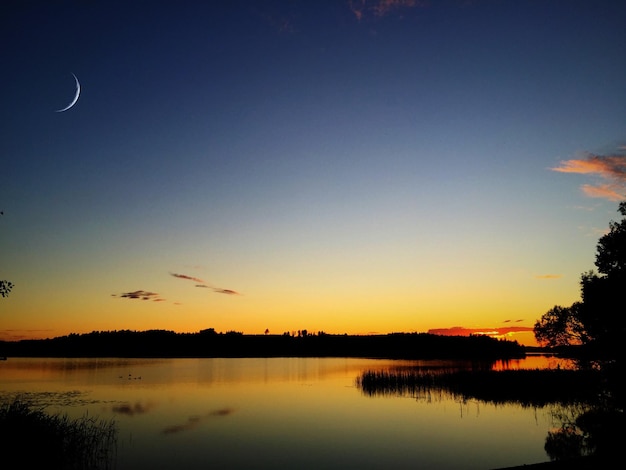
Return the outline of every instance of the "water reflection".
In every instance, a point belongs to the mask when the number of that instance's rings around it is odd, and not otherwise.
[[[198,415],[190,416],[186,422],[182,424],[178,424],[165,427],[162,431],[163,434],[172,434],[193,429],[200,425],[202,422],[215,417],[223,417],[231,415],[235,411],[230,408],[223,408],[221,409],[214,410],[202,415]]]
[[[193,470],[215,466],[221,468],[391,468],[412,468],[464,470],[484,470],[547,460],[549,455],[544,448],[546,434],[561,426],[555,420],[556,412],[548,407],[534,409],[475,397],[466,399],[443,388],[423,390],[416,386],[370,388],[368,393],[354,380],[369,371],[378,374],[401,373],[407,375],[416,369],[432,376],[464,371],[515,370],[548,365],[551,358],[536,358],[532,362],[516,361],[481,363],[469,361],[417,361],[338,358],[171,359],[160,360],[106,359],[11,359],[0,365],[0,382],[4,391],[13,393],[48,394],[50,411],[115,419],[119,429],[117,470],[152,468]]]
[[[10,403],[16,401],[32,404],[35,407],[43,409],[53,407],[61,408],[72,406],[82,406],[97,403],[97,400],[90,399],[87,392],[75,390],[65,391],[59,391],[35,392],[24,390],[0,390],[0,403]]]
[[[598,385],[600,378],[598,371],[581,371],[561,369],[543,370],[520,369],[516,370],[494,370],[486,368],[465,369],[448,367],[435,370],[418,367],[394,367],[387,370],[365,371],[356,380],[356,385],[367,395],[388,395],[409,396],[419,398],[423,395],[435,393],[444,394],[454,400],[463,400],[474,399],[495,404],[514,403],[530,407],[540,407],[555,403],[569,404],[594,402],[599,394]]]
[[[149,412],[155,408],[156,404],[144,404],[137,402],[133,404],[127,403],[116,404],[112,406],[113,413],[131,416],[144,414]]]
[[[557,363],[556,368],[540,369],[528,369],[517,365],[484,363],[458,364],[435,368],[421,365],[405,366],[392,366],[385,369],[366,370],[355,379],[356,386],[368,397],[387,396],[409,397],[419,401],[427,402],[452,400],[464,404],[470,402],[500,405],[516,405],[524,408],[547,409],[554,421],[554,425],[547,434],[544,449],[552,461],[592,456],[595,464],[618,453],[624,422],[622,401],[618,398],[623,385],[615,387],[605,369],[598,367],[583,367],[571,361],[565,364]]]

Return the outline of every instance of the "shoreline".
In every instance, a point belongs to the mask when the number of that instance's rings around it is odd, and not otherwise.
[[[550,461],[531,464],[525,464],[509,467],[504,467],[493,469],[491,470],[596,470],[600,468],[607,468],[605,464],[609,464],[611,459],[605,458],[601,458],[597,456],[585,456],[570,459]]]

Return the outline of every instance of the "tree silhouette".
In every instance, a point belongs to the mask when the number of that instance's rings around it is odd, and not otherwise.
[[[575,344],[584,344],[589,340],[583,324],[580,320],[580,316],[581,302],[576,302],[569,307],[555,306],[543,315],[541,319],[535,323],[534,333],[537,341],[541,344],[551,347],[565,346]]]
[[[9,293],[12,289],[14,285],[10,281],[6,280],[0,280],[0,294],[3,298],[8,296]],[[4,215],[4,211],[0,211],[0,216]]]
[[[3,297],[7,297],[9,293],[13,287],[13,285],[10,281],[4,280],[0,280],[0,295]]]
[[[626,332],[626,315],[624,315],[624,292],[626,292],[626,201],[621,201],[618,210],[623,217],[620,222],[610,221],[609,232],[600,238],[597,245],[595,263],[598,273],[592,270],[581,275],[581,300],[568,307],[556,306],[546,313],[534,324],[534,334],[540,344],[552,346],[593,343],[610,355],[616,355]]]

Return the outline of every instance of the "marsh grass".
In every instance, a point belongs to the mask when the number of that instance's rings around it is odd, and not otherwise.
[[[463,370],[436,372],[417,368],[409,369],[367,371],[357,378],[356,385],[367,395],[398,395],[429,399],[437,395],[446,395],[458,400],[474,399],[495,404],[514,403],[530,407],[540,407],[552,404],[568,404],[593,401],[598,395],[598,372],[591,370],[587,371],[556,369],[512,370],[495,371],[489,370]]]
[[[84,470],[108,469],[113,468],[116,456],[117,430],[114,420],[106,421],[87,416],[72,420],[66,415],[47,414],[42,407],[18,399],[0,405],[0,444],[5,457],[13,455],[22,468],[32,468]]]

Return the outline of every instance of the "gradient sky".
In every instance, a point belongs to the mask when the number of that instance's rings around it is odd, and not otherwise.
[[[445,1],[393,0],[273,1],[8,1],[0,6],[2,57],[0,172],[0,276],[15,283],[10,296],[0,300],[0,339],[42,338],[97,330],[154,329],[194,332],[207,328],[251,334],[306,330],[332,333],[447,332],[527,330],[550,308],[580,300],[580,274],[594,268],[595,248],[626,193],[626,1]],[[82,90],[76,105],[62,113],[75,94],[74,73]],[[533,335],[527,331],[510,337],[531,345]]]

